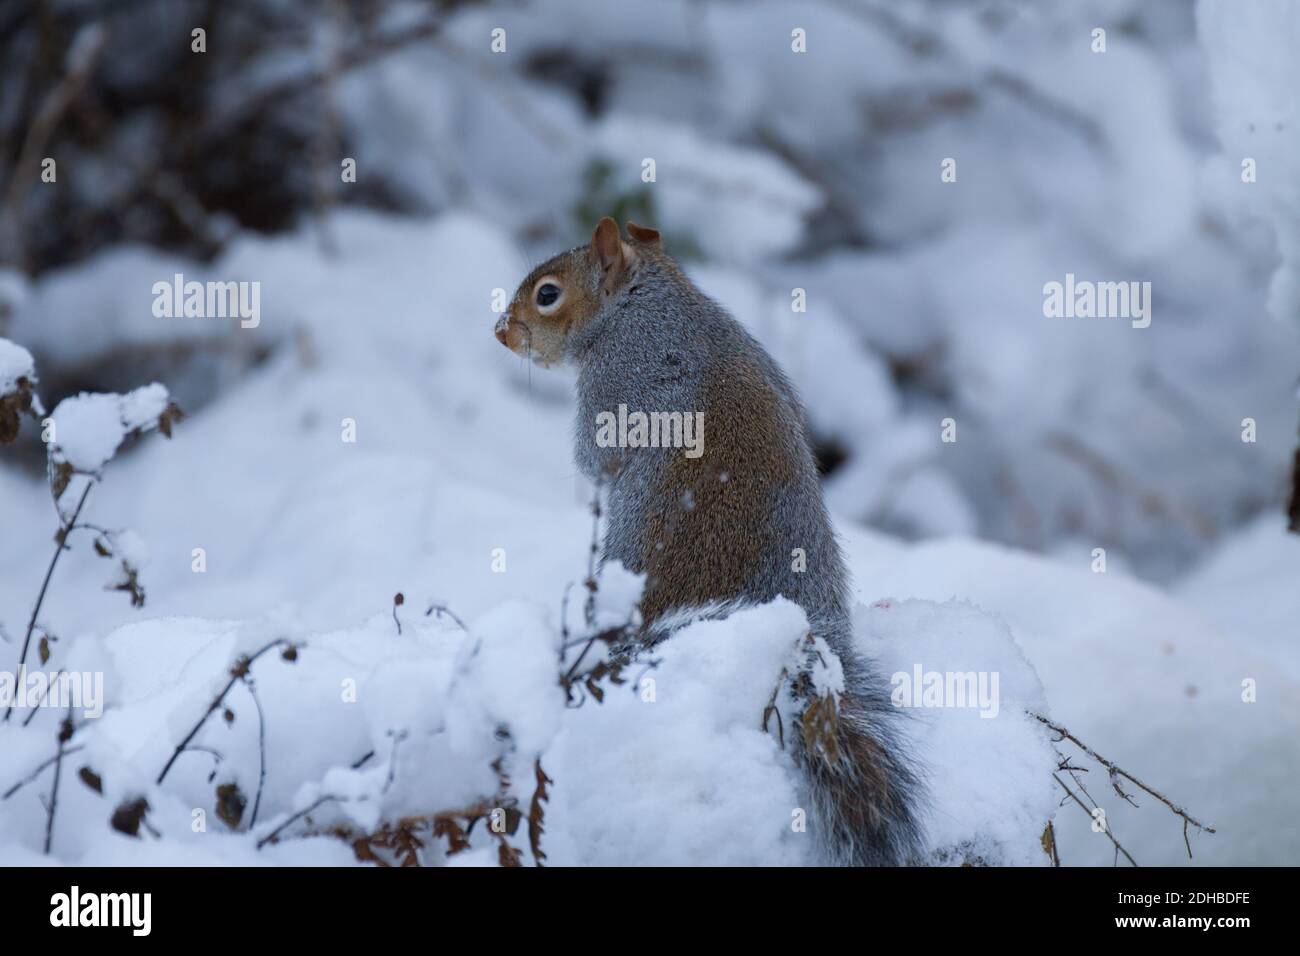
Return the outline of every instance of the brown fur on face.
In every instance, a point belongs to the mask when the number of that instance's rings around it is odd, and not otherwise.
[[[596,316],[603,298],[611,294],[630,275],[637,260],[637,252],[619,237],[617,224],[606,216],[597,226],[591,243],[558,255],[534,269],[517,289],[509,308],[496,325],[495,334],[498,340],[516,354],[530,358],[543,367],[551,367],[563,361],[569,336]],[[562,297],[548,307],[538,303],[538,292],[548,282],[562,289]],[[629,223],[629,229],[646,234],[653,233],[657,242],[658,234]],[[639,242],[644,241],[633,231]]]
[[[543,367],[551,367],[563,361],[565,343],[571,330],[592,316],[598,306],[587,288],[590,269],[584,267],[587,256],[587,247],[580,247],[555,257],[534,269],[518,288],[506,313],[497,324],[496,333],[498,340],[516,354],[530,358]],[[561,298],[548,309],[537,302],[538,289],[547,284],[554,284],[561,289]]]

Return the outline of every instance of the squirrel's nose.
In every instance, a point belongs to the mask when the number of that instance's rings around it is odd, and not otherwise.
[[[509,314],[503,314],[498,319],[494,329],[495,336],[501,344],[507,345],[507,331],[509,323]]]

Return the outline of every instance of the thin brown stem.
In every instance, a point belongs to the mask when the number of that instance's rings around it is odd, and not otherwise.
[[[16,673],[21,674],[29,651],[31,639],[39,613],[45,599],[54,571],[63,552],[68,549],[66,542],[68,534],[76,525],[77,519],[94,484],[94,480],[89,480],[70,519],[61,523],[60,528],[55,537],[56,549],[48,567],[36,601],[29,619]],[[8,705],[3,720],[8,723],[15,705],[12,699]]]
[[[1124,778],[1165,805],[1170,811],[1184,820],[1185,828],[1188,824],[1208,833],[1217,833],[1216,829],[1195,819],[1184,809],[1159,792],[1095,751],[1063,727],[1037,713],[1031,715],[1048,727],[1060,737],[1073,743],[1109,772],[1111,785],[1118,795],[1132,805],[1137,806],[1131,796],[1123,791],[1119,784],[1119,778]],[[1187,848],[1191,859],[1191,850],[1189,842]]]
[[[456,625],[463,631],[468,632],[468,628],[460,617],[443,604],[433,603],[428,608],[425,613],[426,617],[437,613],[439,617],[444,614],[451,618]]]
[[[1117,855],[1122,853],[1132,866],[1138,867],[1137,863],[1124,847],[1120,844],[1111,831],[1108,821],[1103,820],[1102,831],[1111,841],[1115,848]],[[1088,815],[1090,819],[1095,820],[1093,813],[1071,789],[1061,779],[1055,772],[1052,777],[1065,791],[1069,798],[1075,802]]]
[[[252,678],[246,674],[242,680],[247,688],[254,703],[258,718],[259,750],[259,779],[253,807],[248,826],[251,831],[256,823],[264,788],[266,777],[266,737],[265,716]]]
[[[220,692],[215,696],[204,713],[174,750],[156,780],[156,784],[161,785],[175,762],[202,728],[211,715],[219,708],[236,682],[243,680],[252,664],[264,654],[277,646],[291,646],[286,639],[279,638],[265,645],[250,656],[245,657],[241,656],[232,667],[230,679]]]
[[[44,854],[48,856],[51,850],[53,829],[57,808],[58,792],[61,779],[61,768],[63,759],[66,755],[66,745],[75,731],[71,715],[71,705],[69,707],[67,715],[61,724],[58,736],[58,749],[54,763],[54,774],[48,809],[44,845]]]
[[[43,771],[60,759],[60,755],[56,753],[33,769],[29,774],[12,785],[0,796],[0,800],[8,800],[23,787],[35,781]],[[61,756],[67,756],[84,749],[84,745],[78,745],[64,749]]]
[[[305,817],[325,803],[343,799],[335,795],[326,795],[321,797],[306,808],[293,814],[266,836],[260,839],[255,847],[260,850],[268,843],[275,842],[279,835],[292,824]]]

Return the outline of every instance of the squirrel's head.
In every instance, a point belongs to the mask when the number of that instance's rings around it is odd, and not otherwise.
[[[509,308],[495,325],[495,336],[506,348],[547,368],[563,362],[571,338],[590,324],[605,306],[626,288],[647,258],[660,252],[660,233],[628,221],[627,229],[631,242],[622,238],[615,220],[605,216],[597,225],[590,243],[561,254],[535,268],[517,289]]]

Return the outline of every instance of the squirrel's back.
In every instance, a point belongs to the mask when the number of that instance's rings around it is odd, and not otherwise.
[[[760,604],[781,594],[800,604],[815,621],[842,617],[846,609],[846,573],[821,500],[818,472],[805,435],[803,416],[791,386],[774,362],[735,320],[676,273],[658,265],[647,270],[581,366],[575,436],[578,461],[590,477],[610,484],[610,527],[605,556],[648,576],[641,610],[648,623],[673,610],[741,600]],[[679,448],[601,448],[596,441],[595,417],[622,405],[631,411],[680,413],[703,425],[698,457],[689,457]]]

